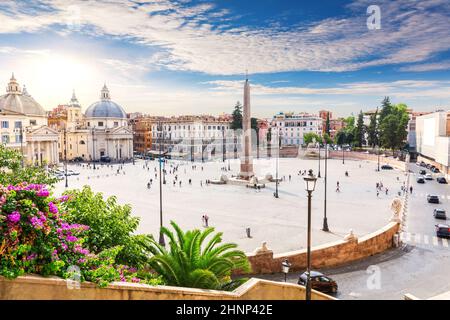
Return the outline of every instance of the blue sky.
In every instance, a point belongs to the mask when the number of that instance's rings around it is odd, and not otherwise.
[[[100,89],[105,81],[110,88],[112,97],[128,111],[160,115],[229,113],[237,100],[242,100],[243,80],[248,69],[252,86],[252,109],[255,116],[268,117],[280,111],[314,112],[326,108],[341,116],[377,107],[385,95],[396,103],[402,102],[417,110],[434,110],[439,107],[450,108],[450,4],[448,0],[347,1],[225,0],[216,1],[162,0],[143,1],[107,0],[98,1],[64,0],[40,0],[18,1],[2,0],[0,6],[0,82],[6,84],[12,73],[47,110],[69,100],[74,88],[84,108],[98,99]],[[376,4],[380,9],[381,29],[371,31],[367,26],[367,7]]]

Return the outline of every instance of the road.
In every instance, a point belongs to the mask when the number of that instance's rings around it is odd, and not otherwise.
[[[434,224],[442,221],[435,220],[432,214],[434,208],[440,207],[450,211],[450,186],[436,183],[434,173],[433,180],[421,185],[415,183],[419,168],[413,163],[410,167],[411,173],[410,182],[413,187],[413,192],[409,197],[409,201],[403,237],[404,244],[401,248],[397,248],[350,265],[337,268],[319,270],[337,281],[339,288],[336,298],[341,299],[359,299],[374,300],[383,299],[388,300],[403,299],[405,293],[410,293],[421,298],[426,299],[450,290],[450,252],[448,240],[435,238]],[[441,200],[440,204],[428,204],[425,197],[429,193],[439,195]],[[278,281],[284,281],[284,274],[262,276],[263,278]],[[288,282],[297,283],[299,273],[288,274]]]

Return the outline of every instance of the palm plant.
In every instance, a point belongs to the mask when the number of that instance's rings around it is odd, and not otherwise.
[[[197,229],[183,232],[175,222],[171,221],[175,234],[163,226],[160,231],[169,239],[169,246],[168,250],[153,239],[151,241],[151,251],[153,256],[150,260],[150,265],[164,280],[167,285],[209,289],[224,290],[233,290],[247,280],[245,279],[232,280],[231,275],[232,271],[238,269],[244,271],[250,271],[249,262],[244,252],[236,249],[237,245],[233,243],[227,243],[219,245],[222,241],[222,232],[215,233],[210,240],[206,243],[206,238],[214,232],[214,228],[207,228],[202,231]]]

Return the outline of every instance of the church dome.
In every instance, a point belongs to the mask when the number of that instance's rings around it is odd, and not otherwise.
[[[13,74],[8,85],[7,90],[7,94],[0,97],[0,110],[6,110],[23,114],[33,116],[47,116],[44,108],[31,97],[26,90],[25,85],[23,91],[22,91]]]
[[[107,88],[105,84],[101,92],[101,100],[90,105],[87,110],[85,114],[86,118],[121,118],[125,119],[127,117],[126,113],[122,107],[116,103],[111,100],[108,88]]]

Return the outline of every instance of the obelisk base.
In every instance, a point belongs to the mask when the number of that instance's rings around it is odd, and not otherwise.
[[[253,164],[247,164],[245,163],[240,165],[240,170],[239,177],[242,179],[248,180],[255,175],[253,171]]]

